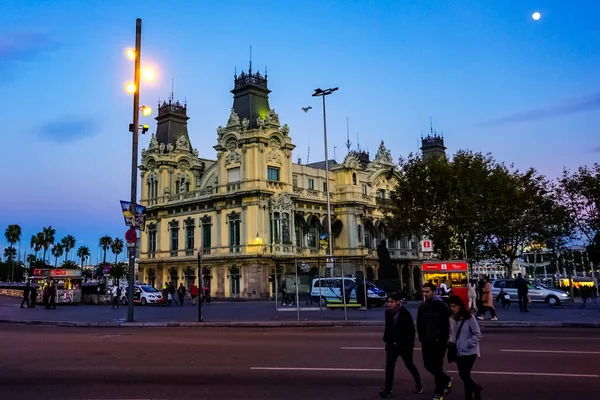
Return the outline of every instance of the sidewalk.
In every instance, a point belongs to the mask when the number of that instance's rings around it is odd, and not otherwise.
[[[134,311],[135,323],[127,323],[127,308],[113,309],[108,306],[82,305],[72,305],[58,306],[56,310],[47,310],[39,306],[34,309],[20,308],[20,298],[0,297],[0,323],[41,324],[51,324],[63,326],[79,326],[124,327],[128,326],[177,327],[213,326],[250,327],[311,326],[383,326],[384,308],[377,308],[366,311],[347,309],[347,320],[343,309],[324,309],[320,311],[318,307],[301,305],[299,312],[295,307],[280,307],[277,311],[274,302],[227,302],[213,303],[203,306],[203,324],[198,323],[198,308],[187,303],[182,307],[135,306]],[[515,327],[600,327],[600,313],[597,305],[590,305],[585,309],[581,309],[581,304],[556,307],[550,307],[545,304],[531,304],[529,313],[520,313],[517,305],[508,310],[498,306],[497,310],[499,321],[480,321],[482,326]],[[415,319],[418,302],[410,302],[406,305]]]

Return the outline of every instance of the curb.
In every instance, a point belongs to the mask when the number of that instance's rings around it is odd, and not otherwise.
[[[57,321],[11,320],[0,320],[0,324],[25,325],[94,328],[227,328],[282,328],[291,327],[295,328],[302,327],[384,327],[384,321],[252,321],[212,322],[91,322]],[[486,328],[600,328],[600,322],[541,322],[519,321],[481,321],[480,326]]]

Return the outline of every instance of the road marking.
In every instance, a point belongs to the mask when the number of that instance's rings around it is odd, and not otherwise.
[[[254,370],[277,371],[314,371],[337,372],[382,372],[385,370],[383,369],[355,368],[336,368],[316,367],[312,368],[308,367],[252,367],[249,369]]]
[[[536,337],[536,339],[545,339],[564,340],[600,340],[600,338],[596,338],[576,337]]]
[[[250,367],[250,370],[261,371],[301,371],[308,372],[312,371],[319,372],[384,372],[384,369],[368,368],[339,368],[317,367]],[[600,375],[584,374],[573,374],[551,373],[519,372],[484,371],[472,371],[473,374],[499,375],[518,376],[534,376],[557,377],[582,378],[599,378]],[[458,373],[458,371],[447,371],[450,373]]]
[[[537,353],[560,354],[575,354],[596,355],[600,355],[600,352],[588,351],[573,351],[567,350],[569,351],[557,350],[539,350],[517,349],[501,349],[500,352],[523,353]]]
[[[600,375],[582,374],[575,374],[553,373],[546,373],[524,372],[512,372],[490,371],[471,371],[472,374],[500,375],[517,376],[533,376],[556,377],[584,378],[599,378]],[[458,373],[458,371],[447,371],[450,373]]]
[[[344,350],[385,350],[385,348],[383,347],[342,347],[339,349]],[[422,349],[420,348],[415,348],[413,349],[419,351]]]

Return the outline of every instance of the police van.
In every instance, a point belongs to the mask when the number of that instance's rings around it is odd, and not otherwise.
[[[312,282],[311,297],[314,302],[320,302],[321,307],[327,307],[331,308],[338,307],[343,307],[344,303],[344,293],[347,300],[346,307],[361,307],[357,300],[357,290],[358,286],[356,281],[356,277],[344,277],[343,281],[346,288],[342,289],[342,277],[334,277],[332,278],[315,278]],[[365,281],[367,286],[367,301],[369,306],[381,306],[386,302],[387,296],[385,292],[377,287],[369,281]]]

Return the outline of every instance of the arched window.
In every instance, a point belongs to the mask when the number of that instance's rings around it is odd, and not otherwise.
[[[271,242],[277,244],[291,244],[290,225],[290,217],[289,213],[283,213],[275,212],[271,214]]]
[[[176,184],[175,193],[188,192],[190,191],[190,180],[189,176],[185,173],[180,173],[177,177]]]
[[[352,175],[352,179],[353,185],[357,185],[357,177],[356,173],[353,173]]]
[[[230,253],[239,253],[240,249],[240,215],[234,211],[229,215],[229,237]]]
[[[158,174],[155,172],[151,172],[147,177],[146,182],[147,180],[147,193],[148,199],[154,199],[159,196],[158,195]]]

